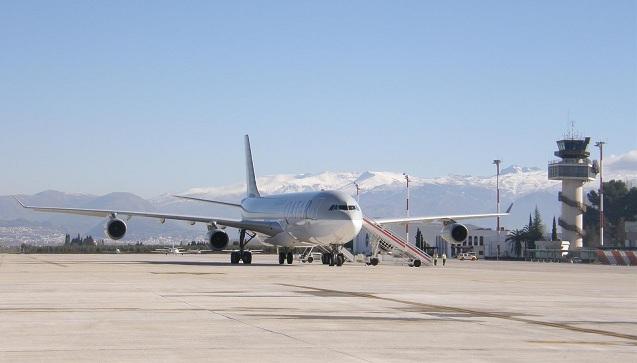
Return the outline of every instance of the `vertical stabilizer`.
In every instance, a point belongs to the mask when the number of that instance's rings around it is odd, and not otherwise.
[[[251,151],[249,136],[245,134],[245,146],[246,168],[247,197],[260,197],[260,195],[257,187]]]

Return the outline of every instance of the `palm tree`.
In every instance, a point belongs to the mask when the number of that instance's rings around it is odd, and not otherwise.
[[[509,232],[508,236],[505,240],[511,242],[512,246],[511,250],[516,256],[520,256],[521,251],[522,247],[522,242],[526,241],[528,236],[528,227],[526,226],[521,229],[515,229]]]

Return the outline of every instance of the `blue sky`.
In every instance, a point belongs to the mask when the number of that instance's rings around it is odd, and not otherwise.
[[[37,192],[46,189],[92,193],[128,191],[147,196],[199,186],[219,185],[243,180],[242,134],[251,134],[257,174],[379,170],[391,170],[425,177],[450,174],[493,174],[492,158],[502,158],[505,164],[546,167],[558,138],[568,129],[568,112],[581,133],[606,140],[608,153],[620,154],[637,148],[637,1],[270,1],[243,2],[79,1],[4,1],[0,5],[0,165],[3,171],[0,194]]]

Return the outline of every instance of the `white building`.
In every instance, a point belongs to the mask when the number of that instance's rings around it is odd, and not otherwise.
[[[428,246],[434,247],[436,252],[440,255],[445,252],[449,258],[463,252],[476,252],[479,258],[513,257],[511,250],[511,243],[506,240],[509,230],[502,229],[499,234],[497,230],[488,228],[484,228],[471,225],[465,225],[468,229],[468,236],[466,240],[458,244],[452,245],[441,237],[442,225],[433,223],[426,224],[422,223],[415,223],[410,225],[410,243],[415,245],[415,238],[417,230],[420,229]],[[358,236],[354,239],[353,246],[354,254],[372,255],[370,239],[371,237],[363,228]],[[393,233],[405,239],[405,233],[404,226],[400,225],[389,226]]]
[[[506,240],[509,231],[504,229],[499,232],[497,230],[467,225],[468,231],[468,235],[466,240],[460,243],[452,245],[443,239],[440,234],[435,237],[435,245],[439,254],[444,252],[449,256],[455,256],[460,253],[467,252],[474,252],[480,258],[512,257],[511,247],[511,243]]]

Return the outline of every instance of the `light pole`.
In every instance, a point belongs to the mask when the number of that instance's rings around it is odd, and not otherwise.
[[[406,173],[402,173],[405,178],[406,182],[406,193],[407,191],[406,200],[406,215],[408,219],[409,217],[409,184],[410,180],[408,175]],[[409,242],[409,223],[407,220],[406,225],[406,240],[408,244]]]
[[[604,203],[603,180],[603,146],[606,142],[601,141],[594,144],[599,148],[600,152],[599,166],[600,182],[599,190],[600,204],[600,231],[599,229],[600,237],[600,246],[604,246]]]
[[[500,168],[501,160],[497,159],[492,161],[494,165],[495,163],[497,171],[496,178],[496,210],[499,215],[500,211],[500,201],[499,182]],[[497,227],[498,237],[500,234],[500,216],[497,216],[496,221],[497,219]]]
[[[353,183],[356,189],[356,195],[357,203],[359,203],[359,197],[360,187],[358,183],[355,182]]]

